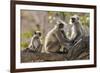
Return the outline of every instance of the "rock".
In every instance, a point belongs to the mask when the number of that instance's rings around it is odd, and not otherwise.
[[[73,49],[68,50],[68,53],[63,53],[65,52],[59,53],[43,53],[35,52],[31,50],[30,51],[27,47],[25,50],[21,51],[21,62],[25,63],[28,62],[37,62],[52,61],[63,61],[67,60],[65,61],[70,60],[84,60],[89,59],[89,43],[88,45],[89,41],[88,43],[88,37],[87,39],[85,38],[83,42],[84,43],[80,43],[72,48]]]
[[[53,53],[48,53],[50,54],[44,53],[40,53],[36,52],[38,53],[32,52],[21,52],[21,62],[37,62],[50,61],[62,61],[66,60],[66,59],[63,54]]]

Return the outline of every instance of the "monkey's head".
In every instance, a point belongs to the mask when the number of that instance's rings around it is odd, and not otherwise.
[[[62,20],[57,20],[57,22],[55,26],[59,29],[63,29],[64,28],[64,24]]]
[[[75,23],[79,22],[79,16],[77,15],[73,15],[71,18],[71,22],[74,23]]]
[[[63,23],[59,23],[59,26],[58,24],[59,29],[60,29],[64,28],[64,24]]]
[[[39,31],[35,31],[35,33],[34,34],[39,36],[40,37],[41,36],[41,32]]]

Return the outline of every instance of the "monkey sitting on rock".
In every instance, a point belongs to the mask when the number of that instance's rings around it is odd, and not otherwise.
[[[89,38],[85,37],[84,34],[83,28],[80,22],[79,16],[77,15],[73,15],[70,20],[72,26],[71,30],[72,32],[72,36],[71,34],[72,38],[70,38],[74,40],[74,42],[72,44],[74,45],[70,48],[67,56],[68,56],[68,59],[75,59],[85,50],[86,50],[87,47],[88,49],[89,40],[88,42]],[[83,47],[86,46],[85,48]],[[84,39],[83,40],[83,38],[84,38]],[[86,40],[88,41],[85,41]]]
[[[84,34],[82,26],[80,22],[79,16],[77,15],[73,15],[71,18],[71,20],[75,34],[76,35],[74,39],[76,42],[83,37],[83,32]]]
[[[32,38],[31,37],[31,41],[27,49],[25,50],[28,50],[32,52],[41,52],[42,48],[42,44],[40,39],[41,35],[41,32],[39,31],[35,31],[35,32]]]

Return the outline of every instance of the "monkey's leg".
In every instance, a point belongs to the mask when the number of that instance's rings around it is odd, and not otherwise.
[[[80,40],[74,45],[73,49],[72,47],[70,51],[69,49],[70,53],[69,51],[70,60],[72,60],[77,59],[77,58],[84,50],[82,46],[82,40]]]
[[[56,53],[60,52],[60,48],[61,48],[60,44],[57,42],[53,43],[52,43],[47,46],[48,52],[55,53]]]
[[[41,52],[42,50],[42,43],[37,50],[37,52]]]

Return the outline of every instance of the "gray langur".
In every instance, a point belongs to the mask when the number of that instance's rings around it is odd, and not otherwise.
[[[70,21],[72,25],[72,29],[71,27],[72,31],[72,35],[70,36],[74,37],[72,39],[76,42],[83,37],[83,32],[84,34],[82,26],[80,22],[79,16],[77,15],[73,15],[70,20]]]
[[[68,43],[72,42],[70,41],[72,40],[67,39],[65,33],[63,29],[64,28],[64,24],[60,22],[60,23],[55,25],[53,29],[50,29],[52,30],[48,32],[45,38],[45,45],[44,43],[45,50],[43,50],[47,53],[55,53],[60,52],[60,50],[62,47],[67,48],[68,48]]]
[[[40,39],[41,35],[41,32],[40,31],[36,31],[31,39],[31,41],[28,48],[32,51],[35,52],[41,52],[42,48],[42,44]]]
[[[83,42],[83,34],[84,34],[82,26],[80,22],[79,16],[75,15],[70,18],[71,25],[72,23],[72,28],[71,29],[72,33],[71,37],[74,37],[72,38],[74,41],[72,44],[72,46],[69,50],[68,55],[67,53],[68,59],[74,59],[78,58],[76,57],[80,55],[79,54],[83,52],[84,48],[83,50],[83,44],[82,46]]]

